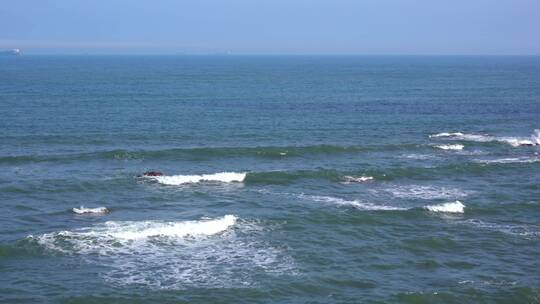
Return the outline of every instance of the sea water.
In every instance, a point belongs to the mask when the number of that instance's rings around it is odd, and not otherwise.
[[[178,302],[201,303],[354,303],[377,302],[434,303],[469,302],[532,303],[540,300],[540,146],[540,82],[540,57],[289,56],[25,56],[0,58],[0,303],[133,303]],[[163,172],[163,176],[139,177],[149,170]]]

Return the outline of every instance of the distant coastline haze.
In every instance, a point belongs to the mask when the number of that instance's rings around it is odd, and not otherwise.
[[[0,49],[21,49],[26,54],[333,54],[360,55],[539,55],[540,2],[533,0],[508,1],[466,0],[446,1],[400,1],[396,0],[338,1],[253,1],[243,0],[221,1],[214,0],[200,1],[73,1],[61,0],[31,1],[24,0],[5,2],[0,8]]]

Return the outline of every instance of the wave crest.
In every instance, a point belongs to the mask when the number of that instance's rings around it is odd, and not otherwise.
[[[506,143],[514,147],[534,145],[540,145],[540,130],[534,130],[534,134],[529,137],[499,137],[490,135],[474,134],[467,134],[459,132],[450,133],[446,132],[435,134],[428,136],[431,138],[442,138],[450,140],[457,140],[477,142],[499,142]]]
[[[104,250],[110,249],[109,246],[114,243],[126,245],[131,241],[140,240],[144,241],[152,237],[158,237],[179,238],[209,236],[215,234],[225,231],[236,223],[237,218],[233,215],[227,215],[221,218],[210,220],[171,222],[143,221],[109,221],[93,227],[80,229],[71,231],[63,231],[44,234],[36,237],[30,235],[29,238],[34,239],[39,244],[50,250],[67,253],[81,253],[100,252]]]
[[[352,176],[344,176],[343,179],[343,184],[357,183],[361,183],[369,181],[374,180],[374,177],[370,176],[362,176],[358,177]]]
[[[242,182],[245,180],[247,173],[225,172],[222,172],[213,174],[193,175],[183,175],[161,176],[151,176],[146,178],[156,180],[159,184],[170,185],[177,185],[198,183],[205,182],[218,182],[225,183],[238,182]]]
[[[452,202],[435,205],[431,205],[425,206],[425,210],[426,209],[432,212],[454,213],[464,213],[464,209],[466,206],[462,203],[459,201],[454,201],[456,202]]]
[[[110,211],[105,207],[87,208],[83,207],[85,206],[80,206],[80,208],[73,208],[72,211],[77,214],[100,214],[107,213]]]
[[[87,263],[97,265],[105,269],[101,274],[105,281],[118,286],[134,285],[157,289],[179,290],[193,288],[242,288],[257,284],[262,270],[266,275],[277,276],[284,274],[297,274],[294,261],[282,246],[275,246],[264,239],[265,229],[257,224],[244,221],[240,222],[235,215],[226,215],[220,218],[173,222],[151,221],[131,221],[119,222],[113,221],[73,230],[49,233],[37,236],[28,236],[29,240],[51,252],[78,256]]]
[[[453,133],[447,132],[443,132],[441,133],[440,133],[429,135],[430,138],[449,137],[456,136],[463,136],[464,134],[460,132],[451,132]]]
[[[437,145],[434,147],[444,150],[463,150],[464,146],[465,145],[457,144],[448,144],[450,145],[445,144],[443,145]]]

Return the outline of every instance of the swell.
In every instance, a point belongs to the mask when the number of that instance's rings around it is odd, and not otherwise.
[[[524,170],[537,170],[540,166],[540,161],[537,162],[493,162],[489,163],[481,162],[469,162],[453,164],[449,164],[433,167],[416,167],[382,168],[348,171],[343,171],[332,169],[285,171],[249,172],[244,181],[247,184],[287,184],[304,179],[317,179],[335,182],[341,182],[346,181],[346,176],[372,176],[374,181],[387,181],[403,179],[416,179],[421,180],[447,177],[455,175],[478,175],[495,172],[500,173],[507,171],[512,171],[517,169]]]
[[[0,156],[0,164],[18,164],[32,162],[78,161],[79,160],[113,160],[117,159],[121,160],[132,159],[166,159],[173,160],[177,159],[198,160],[221,158],[247,157],[276,159],[287,157],[298,157],[312,155],[319,155],[346,154],[377,151],[390,151],[414,149],[422,146],[420,145],[405,144],[401,145],[387,145],[349,146],[327,145],[293,146],[240,147],[238,148],[228,147],[210,147],[180,148],[157,150],[116,150],[98,151],[87,153],[55,154],[35,155],[20,155]]]
[[[307,170],[273,171],[226,172],[198,175],[176,175],[157,178],[136,179],[136,173],[117,176],[93,178],[81,180],[68,178],[58,178],[33,182],[29,181],[21,184],[0,186],[0,190],[6,193],[69,192],[81,192],[106,189],[112,191],[117,191],[121,188],[126,187],[131,188],[136,186],[135,180],[139,182],[155,182],[167,185],[184,185],[204,183],[227,183],[234,182],[249,185],[269,184],[282,185],[293,184],[305,180],[321,180],[334,183],[351,184],[361,184],[366,182],[350,183],[351,177],[358,179],[369,177],[368,184],[372,182],[400,180],[428,180],[440,178],[478,176],[489,174],[496,174],[502,176],[518,171],[522,174],[537,174],[540,164],[540,160],[533,162],[482,162],[476,161],[443,165],[434,167],[418,167],[370,168],[354,170],[325,169]]]

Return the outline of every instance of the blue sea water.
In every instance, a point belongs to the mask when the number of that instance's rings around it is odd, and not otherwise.
[[[11,303],[374,303],[540,303],[540,146],[527,146],[540,140],[534,129],[540,129],[540,57],[308,56],[23,56],[0,57],[0,302]],[[106,207],[108,212],[78,214],[72,210],[81,206],[88,208]],[[164,172],[162,177],[137,177],[148,170]]]

